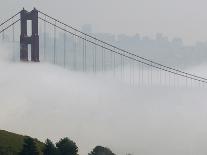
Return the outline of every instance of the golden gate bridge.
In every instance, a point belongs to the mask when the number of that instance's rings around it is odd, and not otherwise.
[[[132,86],[149,87],[154,85],[159,86],[182,87],[204,87],[207,83],[207,79],[203,77],[172,67],[159,63],[138,55],[133,52],[117,47],[90,34],[85,33],[51,16],[44,12],[34,8],[30,13],[24,9],[9,18],[0,24],[0,35],[2,35],[1,44],[7,43],[12,47],[13,61],[22,61],[26,62],[30,61],[35,62],[47,62],[58,65],[71,70],[82,72],[93,73],[97,74],[102,73],[108,73],[114,77],[122,80],[123,81],[128,81]],[[31,21],[31,27],[29,27],[28,21]]]

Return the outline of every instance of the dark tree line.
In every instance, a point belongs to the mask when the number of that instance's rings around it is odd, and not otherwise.
[[[68,138],[59,139],[61,140],[55,144],[50,140],[48,139],[46,140],[43,148],[41,150],[38,146],[37,143],[34,139],[30,137],[25,137],[23,147],[19,155],[78,155],[78,148],[75,142],[74,142]],[[116,155],[108,148],[106,148],[101,146],[97,146],[87,155]]]
[[[17,152],[10,147],[0,147],[0,155],[15,155],[19,153]]]
[[[87,155],[116,155],[108,148],[100,146],[96,146],[92,151],[92,152]]]

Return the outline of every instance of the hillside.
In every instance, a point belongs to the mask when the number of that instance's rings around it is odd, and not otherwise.
[[[25,136],[17,134],[2,130],[0,130],[0,155],[4,155],[9,154],[15,155],[22,149],[23,141]],[[37,139],[37,143],[40,149],[42,148],[44,144],[40,142]]]

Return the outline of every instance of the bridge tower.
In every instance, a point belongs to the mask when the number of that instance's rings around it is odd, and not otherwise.
[[[28,45],[31,44],[31,61],[38,62],[39,62],[39,43],[38,26],[38,10],[35,9],[35,8],[30,12],[26,11],[23,7],[23,9],[20,14],[21,18],[21,27],[20,44],[20,60],[23,61],[28,61]],[[28,36],[27,31],[27,20],[31,20],[32,22],[32,35],[30,36]]]

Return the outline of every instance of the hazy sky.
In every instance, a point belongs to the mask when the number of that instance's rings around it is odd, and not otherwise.
[[[9,62],[4,54],[8,54],[7,50],[0,48],[0,128],[19,133],[26,134],[39,138],[43,141],[46,137],[56,140],[64,136],[68,136],[77,142],[80,149],[80,154],[86,154],[96,145],[102,145],[110,147],[116,154],[124,154],[130,150],[130,153],[148,155],[163,155],[167,154],[188,155],[193,154],[206,155],[207,133],[207,127],[206,123],[207,115],[207,104],[206,89],[202,88],[193,89],[161,88],[144,89],[132,88],[124,84],[116,83],[115,80],[105,79],[105,76],[94,76],[76,73],[47,64],[29,64],[13,63]],[[30,0],[0,0],[0,21],[9,17],[24,7],[29,10],[34,6],[43,11],[71,25],[79,27],[84,24],[92,24],[96,32],[103,32],[133,34],[138,33],[151,36],[159,32],[171,37],[180,36],[189,44],[193,44],[196,40],[207,41],[207,34],[203,33],[207,26],[207,1],[201,0],[101,0],[38,0],[34,1]],[[198,71],[205,71],[207,67],[205,66]]]
[[[79,26],[85,24],[92,24],[95,31],[100,32],[121,33],[132,34],[139,33],[142,35],[147,35],[152,36],[159,32],[163,33],[171,38],[172,37],[182,37],[186,43],[191,44],[198,40],[203,41],[207,41],[207,35],[205,32],[207,25],[207,0],[51,0],[4,0],[0,0],[1,4],[0,9],[0,20],[4,19],[8,17],[19,10],[24,6],[25,8],[30,9],[34,6],[47,13],[62,20],[67,23],[75,26]]]

